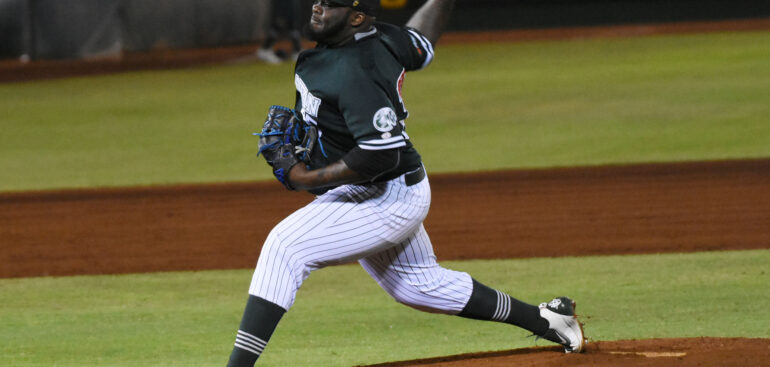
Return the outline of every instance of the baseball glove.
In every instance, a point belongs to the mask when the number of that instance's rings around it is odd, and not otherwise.
[[[262,155],[271,167],[276,178],[289,190],[294,190],[288,179],[289,172],[293,166],[301,162],[308,164],[310,160],[310,155],[318,138],[318,132],[316,126],[304,123],[295,110],[281,106],[274,105],[269,108],[267,117],[260,132],[253,134],[260,137],[258,144],[259,148],[257,155]]]

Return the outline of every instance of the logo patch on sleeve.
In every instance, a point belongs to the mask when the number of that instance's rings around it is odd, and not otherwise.
[[[395,127],[397,123],[397,117],[395,112],[392,108],[388,107],[383,107],[376,112],[373,118],[373,125],[378,131],[385,132],[391,131]]]

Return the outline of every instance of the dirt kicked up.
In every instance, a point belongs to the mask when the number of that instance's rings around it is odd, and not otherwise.
[[[756,160],[594,167],[430,175],[434,202],[425,224],[432,238],[439,259],[505,258],[759,249],[770,247],[770,160]],[[287,192],[278,182],[17,193],[0,194],[0,277],[15,277],[240,268],[252,268],[256,262],[260,246],[270,229],[293,210],[312,200],[311,195]],[[583,355],[566,355],[551,347],[454,356],[377,365],[382,366],[560,366],[566,363],[599,366],[735,366],[760,365],[770,360],[770,339],[731,339],[699,338],[679,339],[591,342]]]

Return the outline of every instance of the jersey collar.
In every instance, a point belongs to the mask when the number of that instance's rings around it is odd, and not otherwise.
[[[354,34],[354,41],[356,42],[370,38],[377,34],[377,29],[373,26],[369,31],[361,32]],[[332,48],[329,45],[318,42],[316,45],[315,49],[325,49]],[[351,41],[347,41],[346,43],[337,46],[333,48],[345,47],[347,45],[351,44]]]
[[[368,31],[356,33],[354,36],[356,41],[360,41],[360,40],[368,38],[376,34],[378,32],[377,31],[376,27],[372,27],[372,29]]]

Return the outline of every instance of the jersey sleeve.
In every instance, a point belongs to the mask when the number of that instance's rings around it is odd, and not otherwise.
[[[434,51],[433,46],[429,40],[417,30],[409,27],[397,27],[390,25],[383,24],[378,26],[383,35],[382,38],[384,42],[401,64],[408,71],[419,70],[425,68],[433,61],[434,55]]]
[[[338,107],[358,147],[364,150],[382,150],[403,147],[407,145],[407,138],[402,125],[399,121],[395,110],[385,90],[380,85],[370,78],[360,78],[345,85],[349,86],[340,94]]]

